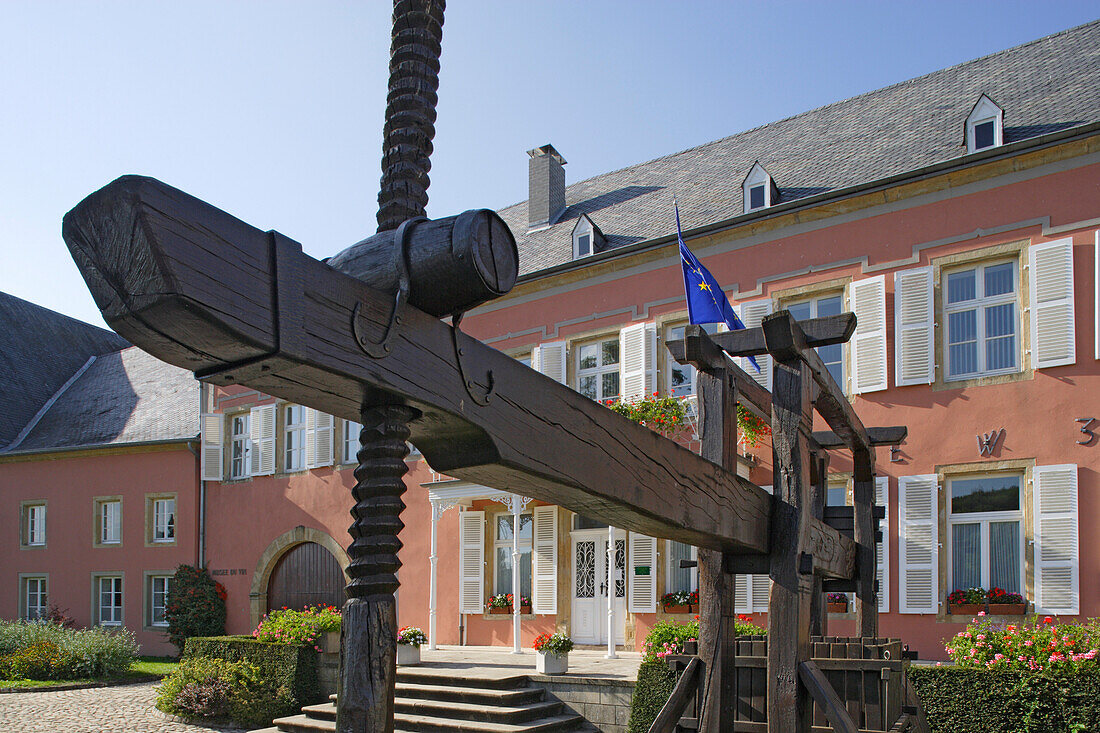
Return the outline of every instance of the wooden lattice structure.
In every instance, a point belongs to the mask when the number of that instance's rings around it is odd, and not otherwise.
[[[512,233],[496,214],[484,209],[433,221],[424,218],[443,17],[441,0],[396,0],[378,233],[323,263],[304,254],[300,245],[277,232],[259,230],[194,197],[148,177],[124,176],[86,198],[64,217],[63,235],[106,321],[129,341],[215,385],[239,384],[363,424],[354,490],[337,725],[339,732],[393,730],[397,569],[407,441],[411,439],[436,470],[490,487],[522,487],[525,494],[626,529],[699,546],[702,639],[693,678],[701,689],[699,730],[734,731],[740,656],[734,634],[733,573],[767,573],[772,577],[764,697],[769,731],[809,731],[813,716],[811,698],[830,711],[835,730],[852,730],[811,655],[811,633],[824,634],[824,589],[854,590],[860,637],[877,638],[873,512],[874,447],[900,441],[904,428],[865,429],[812,348],[849,339],[856,324],[851,314],[798,323],[785,310],[766,318],[760,328],[709,336],[695,326],[671,349],[678,360],[698,366],[702,456],[691,452],[462,333],[464,311],[510,290],[518,273],[518,257]],[[738,401],[772,423],[775,496],[735,474]],[[855,464],[855,507],[847,534],[823,520],[827,450],[850,449]],[[766,392],[729,357],[765,353],[774,356],[773,393]],[[815,408],[832,430],[813,434],[810,421]]]

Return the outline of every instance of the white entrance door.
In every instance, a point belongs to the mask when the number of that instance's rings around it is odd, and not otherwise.
[[[609,597],[613,597],[615,644],[625,643],[626,542],[624,533],[616,533],[616,556],[613,592],[608,588],[607,565],[608,531],[599,529],[587,530],[573,530],[572,535],[573,590],[571,635],[576,643],[602,645],[607,643],[607,613]]]

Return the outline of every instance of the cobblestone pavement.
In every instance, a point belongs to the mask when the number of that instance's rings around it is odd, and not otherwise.
[[[75,690],[0,694],[0,732],[9,733],[201,733],[239,730],[232,728],[216,728],[187,724],[168,719],[154,707],[155,692],[151,683],[124,686]]]

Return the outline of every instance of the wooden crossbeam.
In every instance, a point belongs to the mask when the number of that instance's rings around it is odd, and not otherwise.
[[[64,217],[63,235],[107,323],[129,340],[162,360],[194,371],[217,385],[239,384],[354,421],[366,397],[405,402],[423,414],[411,423],[411,440],[437,471],[497,489],[522,486],[525,494],[629,530],[727,552],[767,553],[772,497],[753,484],[462,333],[405,303],[383,358],[369,357],[358,344],[380,343],[391,326],[395,299],[302,253],[300,245],[274,232],[263,232],[202,201],[152,178],[124,177],[88,197]],[[474,402],[492,389],[487,405]]]
[[[718,347],[713,339],[715,335],[706,334],[699,325],[691,325],[685,328],[685,339],[666,342],[665,346],[676,361],[683,364],[690,364],[700,371],[715,370],[724,370],[733,377],[741,404],[766,421],[771,421],[771,394],[746,372],[742,369]]]
[[[824,712],[835,733],[859,733],[859,729],[832,685],[813,661],[803,661],[798,668],[799,677],[816,702],[820,705]]]
[[[856,316],[852,313],[842,313],[837,315],[799,321],[800,326],[805,334],[807,345],[812,348],[847,342],[852,338],[856,325]],[[739,330],[728,331],[711,335],[712,340],[721,348],[732,356],[753,356],[769,353],[761,328],[747,328]]]
[[[876,447],[883,446],[892,446],[901,444],[907,436],[907,426],[890,426],[888,427],[870,427],[866,428],[869,439],[871,445]],[[839,449],[848,447],[848,443],[833,431],[813,431],[813,438],[819,447],[825,449]]]

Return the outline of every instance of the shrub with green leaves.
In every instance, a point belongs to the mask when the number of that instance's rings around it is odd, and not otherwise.
[[[627,729],[628,733],[648,733],[653,722],[670,697],[679,676],[672,672],[664,661],[644,660],[639,667],[636,685],[632,696],[630,715]]]
[[[210,577],[205,567],[199,568],[187,565],[180,565],[173,576],[166,599],[165,616],[168,626],[169,641],[183,651],[187,639],[196,636],[219,636],[225,633],[226,605],[226,590]]]
[[[1087,624],[1075,623],[1056,624],[1051,616],[1020,624],[1009,624],[990,621],[982,611],[966,628],[948,641],[945,647],[955,664],[961,667],[975,667],[1001,670],[1074,672],[1083,669],[1100,669],[1100,621],[1094,619]]]
[[[307,607],[301,611],[289,609],[278,610],[264,616],[252,634],[255,640],[296,645],[303,644],[310,645],[320,651],[318,644],[321,634],[327,632],[339,632],[341,628],[341,611],[332,605]]]
[[[157,688],[156,707],[164,712],[190,719],[230,719],[239,724],[251,726],[269,725],[273,717],[271,701],[280,697],[275,680],[262,674],[258,666],[245,661],[229,661],[215,658],[193,657],[183,660],[177,669]]]
[[[0,677],[7,679],[85,679],[117,676],[129,668],[136,656],[138,646],[132,633],[125,628],[107,629],[100,627],[77,630],[50,623],[18,621],[0,621]]]
[[[655,625],[646,637],[643,647],[643,661],[659,661],[670,655],[683,654],[685,641],[699,641],[699,619],[697,615],[692,621],[686,622],[663,621]],[[753,624],[750,616],[738,615],[735,625],[735,635],[740,636],[765,635],[766,630]]]

